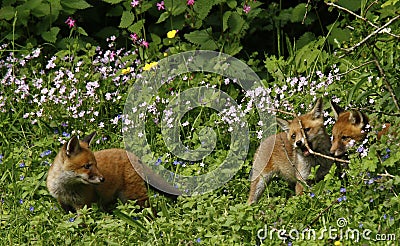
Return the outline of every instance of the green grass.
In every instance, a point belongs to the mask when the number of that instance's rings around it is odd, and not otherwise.
[[[393,235],[400,237],[399,210],[399,148],[395,135],[387,135],[380,141],[376,141],[373,132],[364,146],[369,148],[367,156],[361,156],[355,149],[350,157],[351,163],[346,171],[346,178],[336,177],[334,167],[326,178],[309,189],[301,196],[295,196],[292,188],[284,181],[277,178],[270,183],[260,202],[252,207],[246,204],[250,184],[249,177],[253,155],[259,143],[260,119],[254,106],[247,110],[244,117],[249,125],[250,143],[248,155],[242,167],[231,180],[221,187],[201,195],[190,197],[179,197],[176,202],[150,191],[152,205],[158,212],[158,217],[153,217],[149,209],[138,212],[134,203],[122,204],[111,214],[104,213],[96,207],[81,210],[79,215],[65,213],[48,193],[45,182],[48,169],[62,143],[75,133],[82,136],[94,130],[99,133],[93,146],[95,150],[116,147],[123,147],[122,136],[124,117],[123,108],[129,87],[134,86],[136,76],[142,73],[142,65],[135,65],[136,53],[122,51],[113,59],[104,59],[106,53],[89,47],[87,53],[72,54],[61,51],[54,59],[45,57],[30,50],[12,55],[5,49],[1,50],[3,57],[0,71],[6,75],[1,82],[0,103],[0,155],[0,216],[2,245],[23,245],[28,244],[51,245],[77,244],[112,245],[254,245],[260,242],[259,237],[264,238],[265,245],[337,245],[339,241],[344,245],[379,243],[383,245],[396,244]],[[159,123],[169,107],[166,101],[183,91],[198,86],[213,86],[228,93],[245,110],[253,98],[244,96],[240,87],[231,81],[227,83],[222,76],[204,73],[190,73],[181,76],[159,89],[159,101],[154,97],[146,121],[146,136],[156,157],[160,157],[167,168],[185,175],[194,175],[215,169],[226,156],[230,140],[229,125],[220,112],[205,108],[189,111],[182,119],[181,123],[188,122],[189,127],[182,126],[180,130],[185,145],[195,148],[200,144],[198,136],[202,126],[212,127],[217,135],[216,149],[202,160],[192,162],[178,158],[170,154],[163,140]],[[338,72],[328,71],[323,77],[320,72],[277,80],[269,86],[272,98],[282,110],[304,112],[313,103],[314,95],[333,98],[340,95],[344,83],[339,80],[329,80],[327,74]],[[350,229],[368,235],[359,236],[360,243],[345,232]],[[307,238],[306,230],[315,233],[315,238]],[[377,96],[375,102],[378,106],[385,101]],[[375,241],[385,236],[391,240],[386,241]],[[387,118],[393,123],[398,123],[398,118]],[[129,73],[123,74],[122,69],[132,68]],[[332,117],[327,117],[327,123],[332,124]],[[325,109],[330,112],[326,98]],[[305,85],[298,81],[309,81]],[[12,62],[6,58],[16,58]]]

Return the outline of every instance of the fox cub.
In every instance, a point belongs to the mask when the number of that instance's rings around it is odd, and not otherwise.
[[[316,175],[316,180],[321,180],[330,169],[333,162],[325,158],[312,155],[306,147],[305,140],[311,149],[322,154],[329,155],[331,145],[329,136],[325,133],[323,114],[323,103],[320,97],[311,111],[292,120],[288,121],[281,119],[277,119],[277,123],[285,131],[269,137],[262,142],[255,154],[254,159],[251,177],[251,186],[248,200],[248,204],[256,203],[258,201],[272,177],[277,174],[292,183],[296,183],[295,190],[297,194],[301,194],[303,190],[303,185],[307,180],[311,172],[311,167],[320,165]],[[306,137],[305,139],[302,133],[303,128]]]
[[[57,199],[61,206],[66,212],[70,211],[75,212],[80,209],[86,204],[89,208],[92,203],[97,203],[104,210],[109,211],[119,198],[123,202],[129,200],[136,200],[141,207],[149,206],[149,202],[146,184],[142,177],[144,175],[139,175],[133,166],[138,167],[145,167],[135,155],[127,152],[123,149],[109,149],[93,152],[88,148],[95,134],[94,132],[81,141],[75,136],[65,143],[57,155],[48,173],[47,182],[47,186],[51,195]],[[157,181],[168,187],[163,189],[167,194],[170,188],[172,194],[180,194],[177,190],[169,187],[169,184]],[[161,178],[156,176],[156,174],[152,174],[154,179]],[[148,175],[150,170],[145,170]]]
[[[362,142],[366,138],[367,134],[370,129],[369,124],[369,120],[368,116],[364,113],[360,111],[356,110],[350,110],[346,111],[331,100],[331,104],[336,122],[332,128],[332,145],[330,150],[331,154],[336,157],[340,157],[346,154],[348,148],[357,142]],[[383,135],[388,134],[391,124],[385,123],[381,131],[376,132],[378,141]]]

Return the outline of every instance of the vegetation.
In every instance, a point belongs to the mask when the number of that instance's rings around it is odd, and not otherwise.
[[[371,244],[394,245],[400,236],[400,169],[399,138],[398,131],[400,110],[399,59],[400,2],[396,0],[380,1],[361,0],[353,1],[272,1],[268,3],[246,0],[171,0],[157,1],[137,0],[69,1],[51,0],[4,0],[0,9],[1,56],[0,125],[0,229],[1,244],[84,244],[233,245],[332,245]],[[151,202],[158,212],[158,217],[152,216],[150,208],[137,212],[135,203],[122,204],[111,214],[104,213],[97,207],[83,209],[79,215],[64,213],[48,192],[45,182],[48,169],[62,143],[75,134],[82,136],[95,130],[99,133],[92,148],[96,150],[114,147],[124,148],[124,140],[131,117],[124,109],[138,83],[161,69],[164,61],[182,53],[199,49],[218,51],[235,57],[243,63],[229,61],[225,64],[241,64],[232,68],[212,67],[219,71],[238,72],[253,79],[247,68],[257,73],[263,87],[243,88],[239,78],[209,71],[182,70],[177,76],[164,78],[157,91],[143,102],[138,99],[138,110],[146,115],[136,115],[145,125],[146,132],[137,137],[146,140],[154,162],[179,175],[193,176],[207,173],[218,168],[236,147],[246,159],[225,184],[208,192],[191,193],[173,201],[152,191]],[[328,133],[335,121],[328,101],[333,100],[343,107],[359,109],[369,115],[371,128],[367,140],[354,146],[348,157],[350,164],[335,176],[337,164],[323,180],[307,188],[304,195],[295,197],[293,189],[279,178],[271,182],[259,203],[251,206],[246,204],[250,184],[249,177],[253,155],[262,138],[270,134],[271,126],[268,116],[290,118],[285,112],[303,113],[309,109],[317,97],[324,97]],[[176,119],[169,121],[174,102],[194,88],[208,88],[206,97],[219,97],[222,90],[232,102],[224,109],[211,108],[208,102],[189,108]],[[174,154],[164,138],[174,128],[182,144],[192,151],[206,146],[212,150],[206,155],[194,160]],[[239,128],[239,133],[248,132],[248,148],[238,148],[233,142],[241,121],[246,121],[248,128]],[[376,134],[386,122],[391,124],[389,133],[378,140]],[[281,112],[277,112],[267,107],[267,100]],[[201,65],[214,63],[204,60]],[[211,180],[208,189],[214,188]]]

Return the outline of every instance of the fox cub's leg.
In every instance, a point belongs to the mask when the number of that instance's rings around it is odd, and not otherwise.
[[[309,163],[305,161],[300,161],[302,162],[297,163],[296,177],[297,180],[295,188],[296,195],[300,195],[303,193],[304,187],[304,186],[302,185],[307,184],[307,180],[311,172],[311,165],[307,164]]]
[[[262,175],[264,174],[259,175],[256,179],[251,182],[250,191],[248,201],[247,203],[250,205],[254,203],[257,203],[259,199],[263,193],[266,187],[273,175],[273,172],[269,172],[269,173]]]

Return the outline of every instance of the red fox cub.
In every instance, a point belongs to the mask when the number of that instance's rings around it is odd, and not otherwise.
[[[336,157],[340,157],[346,154],[348,148],[354,145],[355,142],[362,142],[365,138],[368,132],[369,128],[369,120],[366,114],[362,112],[356,110],[352,110],[346,111],[331,100],[331,105],[333,110],[336,121],[332,129],[332,145],[330,151],[330,153]],[[377,139],[380,139],[382,135],[387,134],[391,125],[385,122],[383,130],[377,132]]]
[[[103,209],[107,211],[115,204],[118,198],[123,202],[130,200],[136,200],[141,207],[149,206],[147,187],[144,180],[136,171],[133,166],[138,167],[144,167],[136,156],[123,149],[109,149],[93,152],[89,148],[90,143],[95,135],[94,132],[81,141],[75,136],[65,143],[57,155],[49,171],[47,179],[47,186],[51,195],[57,199],[61,206],[66,212],[70,211],[75,212],[80,209],[86,204],[89,208],[92,203],[97,203]],[[178,194],[176,188],[170,194]],[[167,189],[162,189],[168,194],[168,184],[166,184]],[[146,170],[146,176],[150,171]],[[152,178],[158,179],[157,175]]]
[[[254,159],[251,177],[251,186],[248,200],[248,204],[256,203],[258,201],[272,177],[277,174],[292,183],[296,183],[295,190],[297,194],[301,194],[303,190],[303,183],[305,183],[311,172],[311,167],[320,165],[316,175],[316,180],[321,180],[329,171],[332,164],[332,161],[322,157],[311,155],[305,144],[306,140],[311,149],[322,154],[328,155],[331,146],[329,136],[325,133],[323,114],[323,106],[322,99],[319,97],[314,108],[308,113],[300,116],[290,121],[281,119],[277,119],[278,124],[282,127],[285,132],[270,136],[262,142],[255,154]],[[306,138],[303,137],[302,130],[303,128]]]

